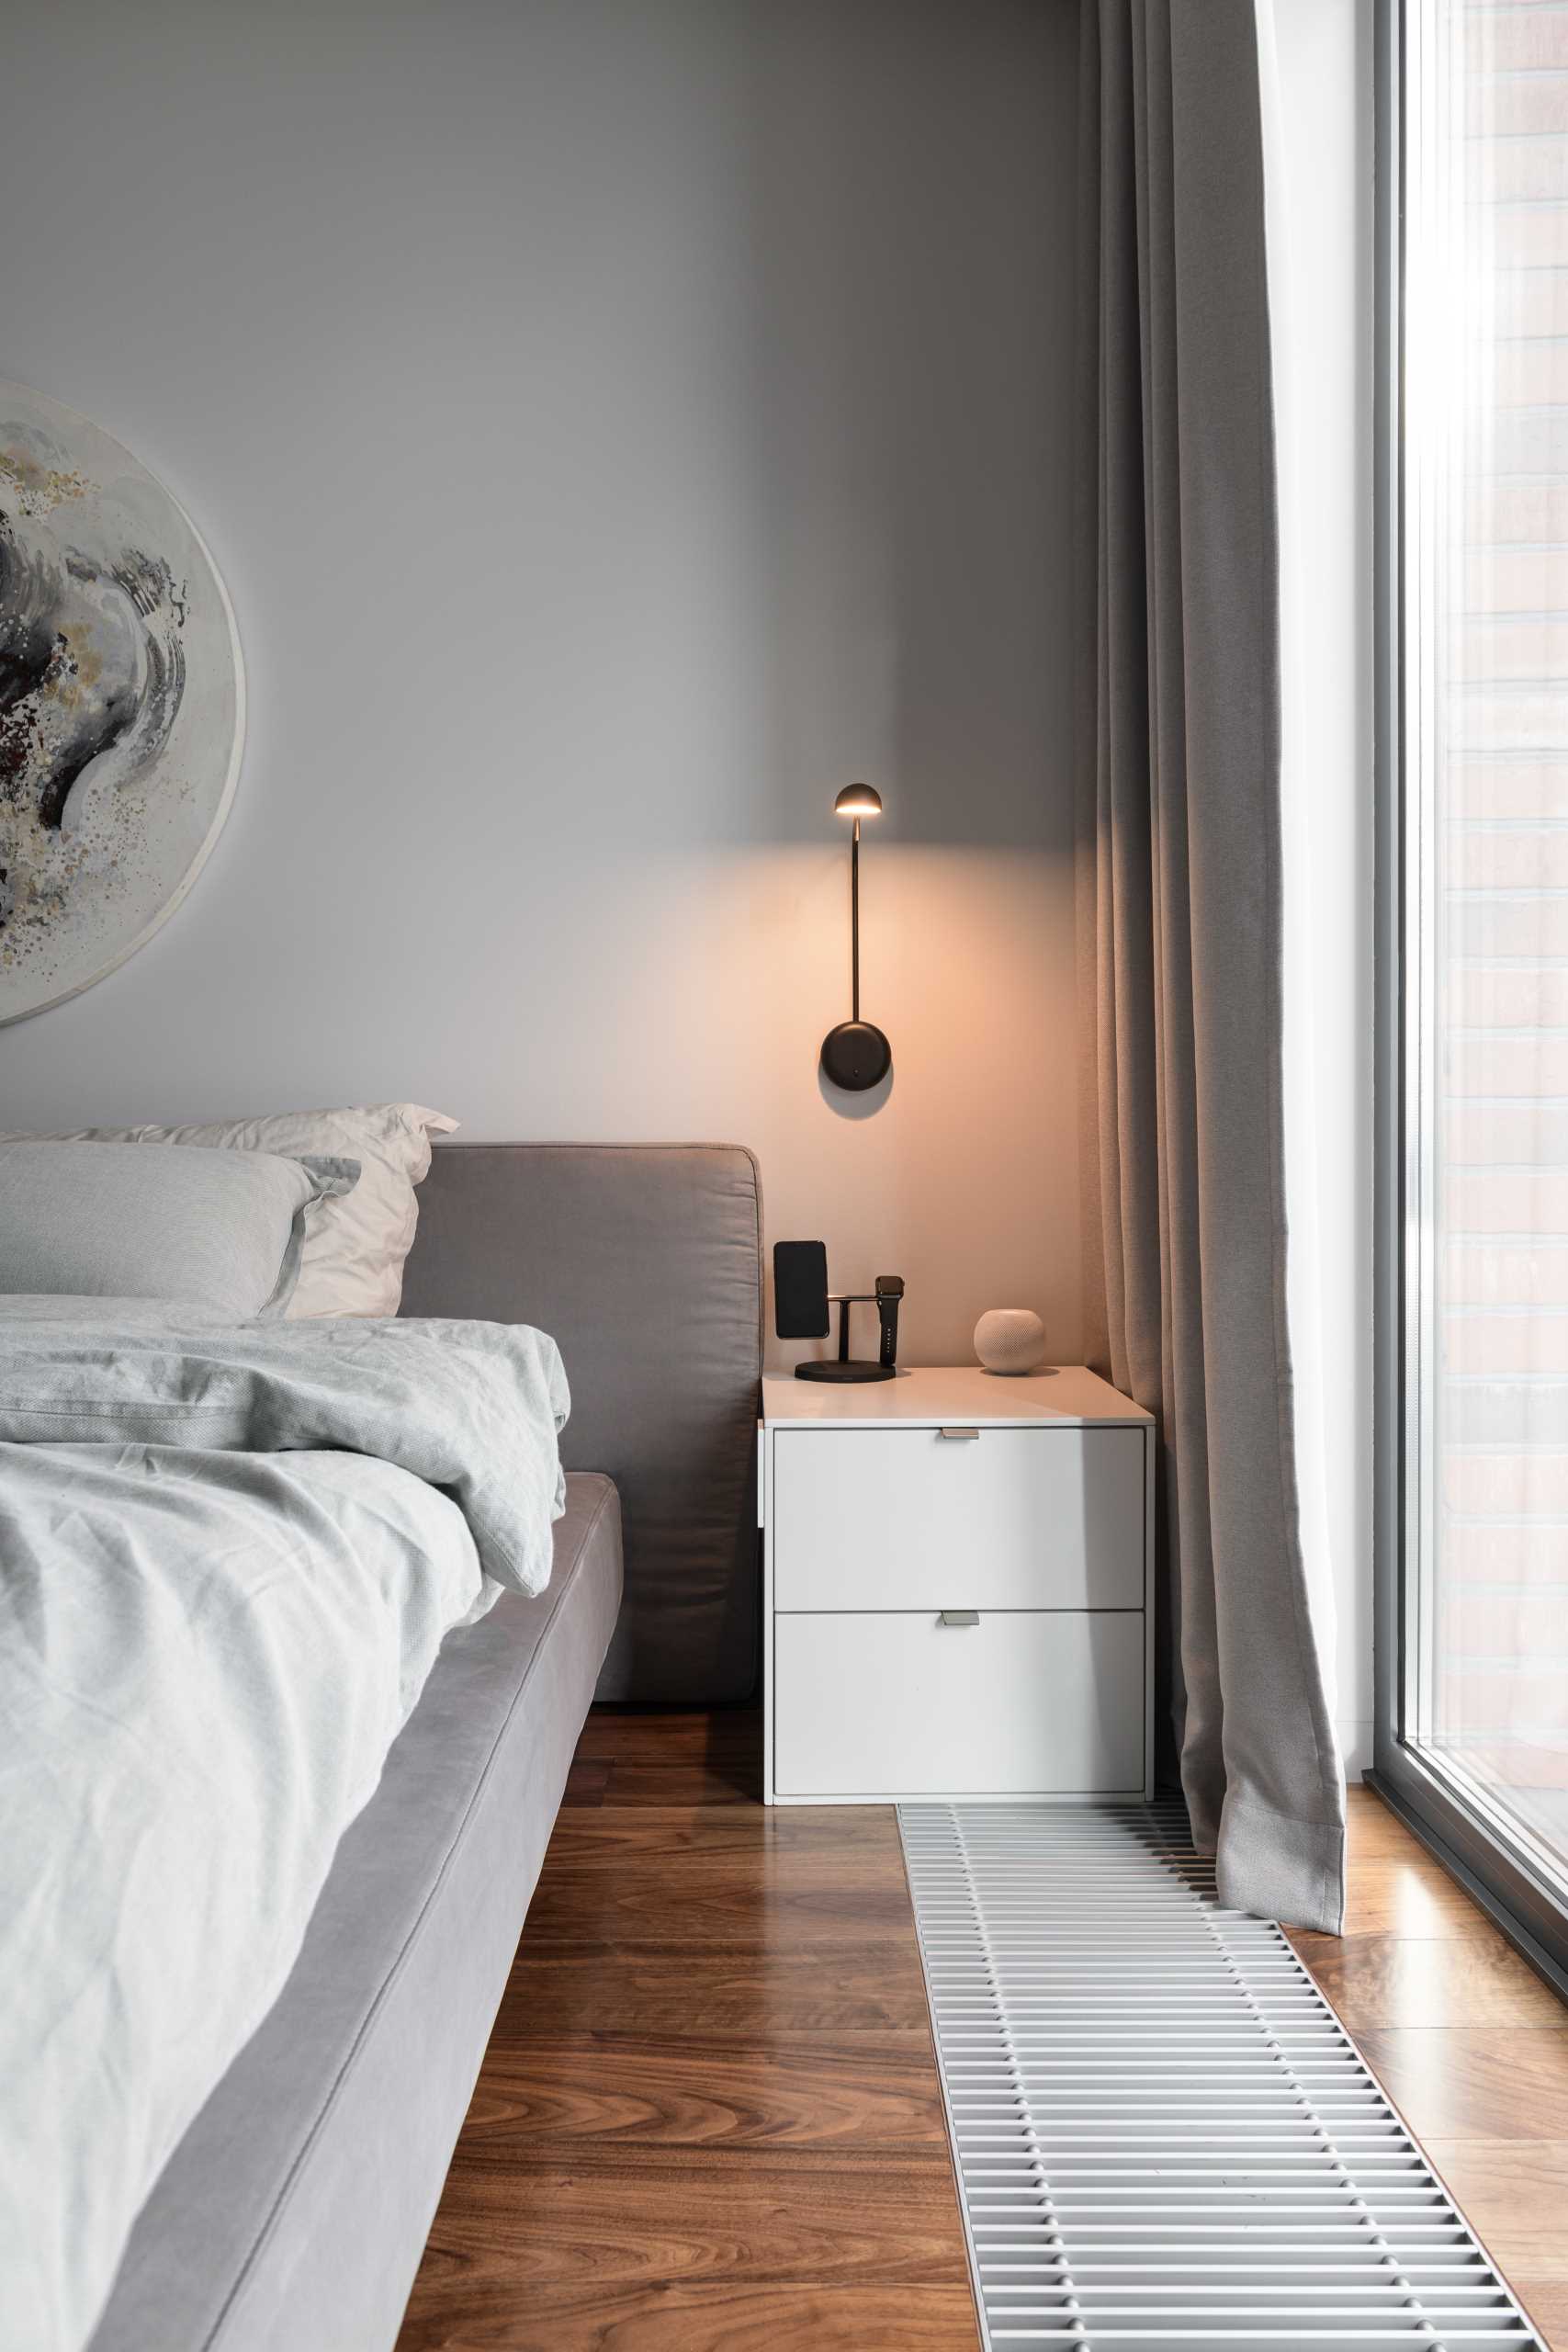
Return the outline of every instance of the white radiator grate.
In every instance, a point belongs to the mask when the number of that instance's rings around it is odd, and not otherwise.
[[[966,1804],[898,1808],[983,2331],[988,2346],[1103,2347],[1333,2346],[1342,2352],[1393,2344],[1537,2346],[1538,2339],[1277,1926],[1217,1907],[1213,1864],[1195,1855],[1179,1806],[1066,1807]]]

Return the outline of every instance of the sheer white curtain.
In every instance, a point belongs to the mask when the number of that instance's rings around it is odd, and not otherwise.
[[[1279,505],[1283,880],[1284,1082],[1289,1298],[1295,1378],[1296,1450],[1302,1537],[1321,1647],[1333,1681],[1337,1736],[1352,1775],[1371,1761],[1372,847],[1371,443],[1371,14],[1359,0],[1258,0]]]

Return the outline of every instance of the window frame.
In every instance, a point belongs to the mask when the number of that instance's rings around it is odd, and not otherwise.
[[[1373,370],[1375,908],[1374,1166],[1374,1770],[1366,1777],[1559,1992],[1568,1999],[1568,1902],[1480,1792],[1468,1802],[1457,1781],[1436,1770],[1404,1731],[1404,1711],[1410,1681],[1408,1587],[1419,1571],[1409,1528],[1410,1459],[1406,1384],[1411,1315],[1420,1306],[1408,1262],[1406,1203],[1412,1169],[1404,1006],[1409,801],[1406,791],[1403,459],[1404,74],[1405,11],[1423,0],[1375,0],[1373,30],[1375,178]]]

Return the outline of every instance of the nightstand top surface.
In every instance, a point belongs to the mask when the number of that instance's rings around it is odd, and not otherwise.
[[[1062,1425],[1145,1424],[1153,1418],[1084,1366],[1066,1365],[1022,1376],[994,1375],[977,1365],[902,1369],[892,1381],[848,1385],[803,1381],[789,1374],[765,1374],[762,1383],[762,1415],[768,1427],[815,1426],[872,1427],[914,1423]]]

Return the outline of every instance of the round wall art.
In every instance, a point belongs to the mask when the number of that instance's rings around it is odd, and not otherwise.
[[[0,383],[0,1023],[35,1012],[93,984],[136,951],[178,905],[213,846],[232,798],[243,743],[243,665],[230,601],[206,546],[175,499],[129,451],[86,419],[39,393]]]

